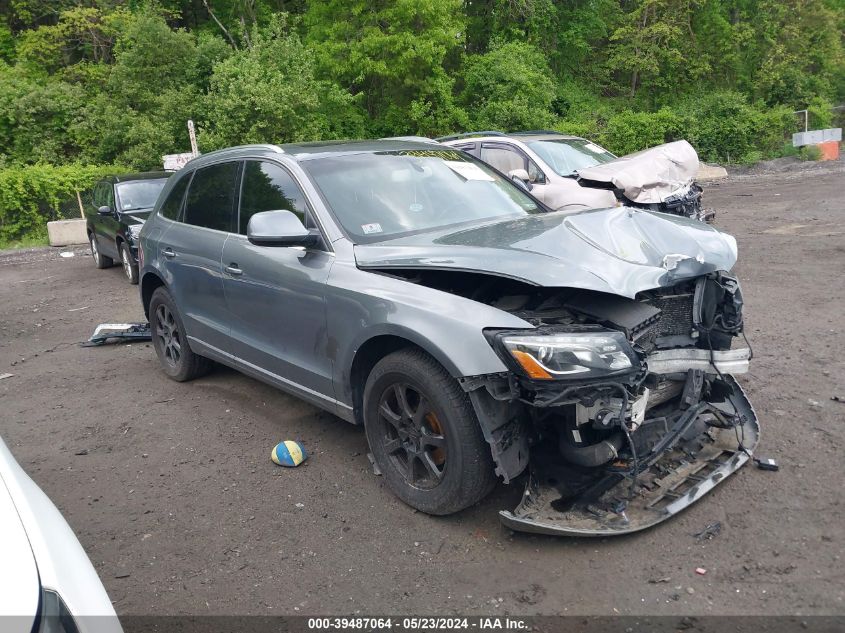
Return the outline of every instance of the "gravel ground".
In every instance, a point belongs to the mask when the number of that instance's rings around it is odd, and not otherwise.
[[[502,486],[478,506],[448,518],[432,518],[401,505],[370,470],[364,431],[226,368],[191,383],[177,384],[163,377],[149,343],[79,348],[98,322],[142,319],[136,289],[126,284],[118,267],[98,272],[83,248],[70,249],[77,256],[63,259],[55,248],[0,253],[0,373],[15,374],[0,381],[0,432],[19,461],[67,517],[102,578],[119,614],[678,614],[844,614],[842,471],[844,403],[845,365],[842,354],[845,325],[845,230],[843,226],[845,165],[840,163],[788,171],[736,175],[706,186],[706,203],[718,210],[716,225],[738,236],[748,332],[755,354],[751,373],[743,380],[764,427],[758,453],[777,457],[782,467],[776,474],[747,467],[675,519],[641,534],[592,541],[513,534],[499,525],[497,510],[516,506],[522,485]],[[276,441],[298,437],[313,455],[303,467],[288,471],[272,465],[268,454]],[[722,531],[710,540],[698,541],[693,535],[718,520]]]

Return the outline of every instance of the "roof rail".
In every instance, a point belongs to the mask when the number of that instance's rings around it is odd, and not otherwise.
[[[263,149],[272,151],[278,153],[285,153],[283,149],[275,144],[264,143],[260,144],[248,144],[232,147],[227,149]]]
[[[567,135],[559,131],[553,130],[527,130],[523,131],[516,131],[509,133],[515,136],[526,135],[549,134],[553,134],[557,135],[566,136]]]
[[[507,136],[507,134],[501,131],[489,130],[485,131],[478,131],[462,133],[439,137],[435,138],[436,141],[441,142],[449,140],[454,140],[464,138],[482,136]]]
[[[241,145],[223,148],[199,155],[204,157],[211,156],[221,153],[236,150],[268,150],[277,153],[285,153],[283,149],[277,145],[273,144],[244,144],[246,145]]]
[[[437,143],[437,141],[433,139],[426,137],[414,135],[407,135],[403,136],[381,137],[379,140],[407,141],[419,142],[426,143]]]

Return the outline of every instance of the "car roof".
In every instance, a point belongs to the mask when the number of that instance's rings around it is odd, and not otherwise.
[[[550,140],[583,140],[582,137],[572,135],[540,133],[534,134],[524,133],[526,134],[519,133],[521,134],[512,134],[511,136],[523,142],[528,142]]]
[[[416,149],[430,151],[437,148],[438,144],[428,141],[421,141],[404,138],[391,138],[387,139],[352,141],[327,141],[287,144],[279,146],[286,153],[293,156],[298,160],[308,160],[313,158],[324,157],[328,155],[346,155],[358,153],[370,153],[386,151],[412,150]],[[449,148],[441,147],[444,151]]]
[[[106,180],[115,183],[142,180],[168,178],[171,174],[170,172],[160,171],[152,171],[148,172],[140,172],[110,176]]]
[[[387,151],[414,150],[432,151],[437,149],[448,150],[449,148],[430,140],[419,141],[409,138],[398,137],[376,140],[335,140],[280,144],[259,144],[235,146],[203,154],[187,163],[186,168],[194,169],[221,159],[235,159],[259,155],[269,157],[283,155],[288,156],[298,161],[304,161],[331,156],[339,156]]]
[[[457,144],[463,142],[491,141],[502,140],[517,140],[523,142],[529,142],[543,140],[585,140],[581,137],[562,133],[551,130],[533,130],[509,132],[509,133],[491,130],[491,131],[470,132],[452,135],[435,139],[443,143]]]

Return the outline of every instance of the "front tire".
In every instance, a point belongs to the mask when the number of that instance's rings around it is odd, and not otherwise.
[[[96,236],[93,232],[89,234],[89,241],[92,257],[93,258],[97,269],[104,269],[112,266],[113,262],[112,258],[104,256],[100,251],[98,245]]]
[[[196,354],[190,349],[182,322],[171,295],[163,286],[155,290],[151,298],[149,310],[153,344],[163,370],[167,376],[178,382],[188,381],[208,373],[212,365],[210,360]]]
[[[119,249],[120,253],[122,266],[126,277],[130,284],[135,285],[139,284],[139,272],[138,265],[135,261],[131,253],[131,250],[126,242],[122,242]]]
[[[468,396],[438,362],[421,350],[407,349],[390,354],[377,363],[368,377],[363,396],[365,429],[371,450],[388,486],[402,501],[419,510],[434,515],[451,514],[477,503],[492,490],[496,482],[493,461]]]

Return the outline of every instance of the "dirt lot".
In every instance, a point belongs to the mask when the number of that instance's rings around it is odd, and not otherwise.
[[[119,267],[99,272],[81,247],[73,258],[60,258],[58,248],[0,254],[0,371],[15,375],[0,381],[0,432],[20,462],[65,514],[98,570],[119,614],[479,614],[845,614],[843,474],[845,404],[831,397],[845,398],[845,201],[845,163],[779,173],[737,175],[706,187],[706,202],[718,210],[717,225],[738,237],[749,337],[756,351],[751,373],[743,381],[762,421],[763,435],[758,453],[777,457],[782,469],[774,474],[747,467],[675,520],[641,534],[595,541],[514,534],[499,525],[497,510],[516,506],[522,485],[501,486],[479,506],[447,519],[415,513],[395,499],[370,469],[364,432],[240,374],[223,369],[192,383],[174,384],[159,371],[153,349],[145,343],[84,349],[77,346],[99,322],[142,319],[136,288],[126,285]],[[271,446],[285,438],[299,438],[313,455],[304,467],[286,471],[269,462]],[[699,542],[693,535],[717,520],[723,525],[718,537]]]

